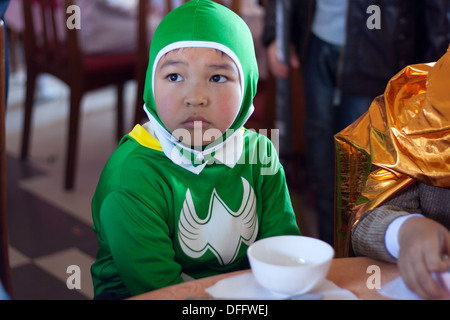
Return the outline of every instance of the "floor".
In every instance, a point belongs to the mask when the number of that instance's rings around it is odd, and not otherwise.
[[[83,101],[83,118],[82,122],[76,188],[69,192],[64,191],[62,178],[65,146],[66,123],[68,107],[68,90],[63,84],[51,77],[45,77],[41,79],[42,88],[37,92],[32,144],[29,162],[18,161],[18,151],[20,147],[21,125],[23,110],[25,76],[23,70],[19,70],[11,76],[6,122],[7,138],[7,202],[10,245],[10,262],[12,270],[13,299],[48,300],[93,299],[93,290],[90,274],[90,267],[95,258],[97,243],[92,227],[90,208],[90,202],[99,175],[106,160],[117,144],[114,133],[114,88],[107,88],[88,94]],[[305,204],[304,198],[294,187],[292,196],[297,212],[303,234],[314,236],[314,218]],[[131,130],[136,85],[133,81],[126,85],[127,116],[125,120]]]
[[[112,127],[104,130],[102,126],[108,127],[112,124],[114,95],[113,87],[88,94],[83,101],[84,114],[82,127],[83,133],[80,143],[76,190],[68,192],[64,191],[62,178],[63,168],[68,91],[65,85],[50,77],[43,77],[41,81],[46,90],[40,90],[36,98],[36,104],[30,161],[24,162],[18,160],[23,112],[24,88],[24,76],[16,73],[11,77],[6,119],[7,141],[7,202],[10,245],[10,264],[12,269],[13,299],[93,299],[93,289],[90,274],[90,266],[94,260],[97,248],[97,243],[90,216],[90,199],[94,191],[95,184],[102,166],[116,145]],[[127,106],[131,107],[136,84],[130,82],[127,86]],[[93,142],[91,136],[100,135],[97,131],[104,132],[103,138]],[[77,277],[75,281],[71,266],[77,266]],[[130,118],[132,110],[127,110]],[[75,283],[81,284],[73,289]],[[94,146],[97,142],[102,146]]]
[[[46,299],[50,300],[71,299],[92,299],[92,287],[88,269],[95,256],[96,248],[96,239],[90,225],[68,214],[63,210],[30,192],[23,189],[20,185],[21,180],[45,175],[45,172],[18,161],[9,155],[7,159],[8,177],[8,189],[7,206],[9,214],[8,218],[10,242],[10,262],[12,270],[13,299]],[[66,281],[72,273],[68,274],[66,269],[72,265],[80,265],[81,283],[80,289],[69,290]]]

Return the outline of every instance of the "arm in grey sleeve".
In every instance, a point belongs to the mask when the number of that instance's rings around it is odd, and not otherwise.
[[[368,211],[362,214],[357,224],[353,227],[351,239],[354,253],[358,256],[367,256],[376,259],[391,262],[395,262],[395,258],[390,255],[386,248],[385,241],[385,234],[389,225],[395,218],[412,213],[421,213],[419,199],[417,183],[415,183],[409,187],[391,199],[390,199],[377,208]]]

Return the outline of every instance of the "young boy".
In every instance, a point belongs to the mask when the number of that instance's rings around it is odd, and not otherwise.
[[[284,171],[278,159],[275,148],[267,138],[242,127],[253,111],[252,101],[256,91],[258,73],[251,33],[243,21],[230,10],[210,0],[193,0],[170,12],[159,25],[152,40],[144,97],[146,111],[150,121],[142,126],[138,125],[124,138],[105,166],[92,202],[93,220],[99,243],[97,258],[91,269],[96,298],[120,298],[183,282],[183,275],[198,278],[249,267],[246,255],[247,246],[259,239],[282,234],[299,234],[286,183]]]

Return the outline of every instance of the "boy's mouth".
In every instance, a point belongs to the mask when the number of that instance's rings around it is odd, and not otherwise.
[[[210,127],[210,122],[200,116],[192,116],[188,118],[181,124],[186,128],[189,129],[206,129]]]

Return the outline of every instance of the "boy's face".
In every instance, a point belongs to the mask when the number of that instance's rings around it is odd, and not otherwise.
[[[222,135],[232,124],[240,108],[241,100],[241,88],[238,68],[230,57],[218,50],[210,48],[200,48],[194,47],[174,50],[169,52],[161,58],[155,71],[154,82],[154,94],[156,107],[159,117],[169,131],[177,138],[185,144],[193,146],[207,145]]]

